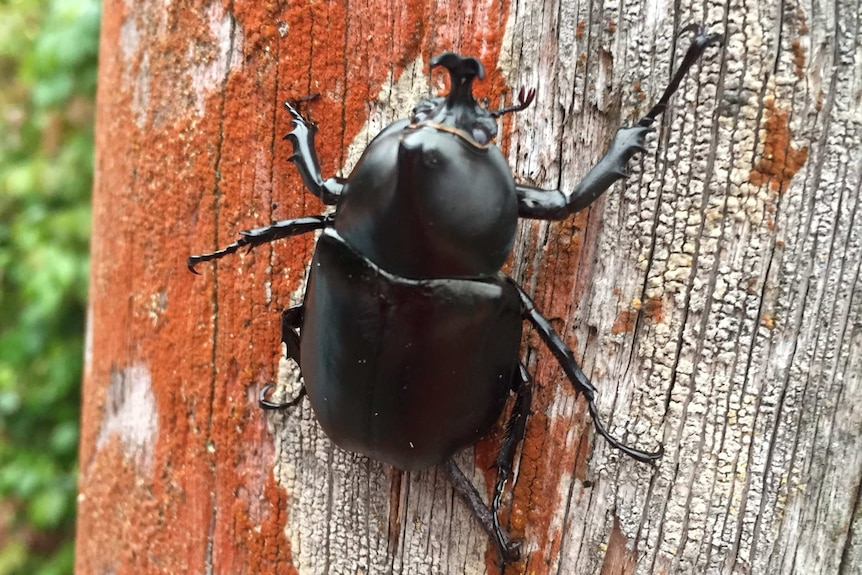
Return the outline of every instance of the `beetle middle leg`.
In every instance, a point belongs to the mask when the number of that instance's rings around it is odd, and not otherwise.
[[[300,357],[300,338],[299,334],[296,330],[301,328],[304,314],[304,305],[301,304],[291,307],[283,311],[281,323],[281,335],[282,341],[286,346],[286,357],[295,361],[301,368]]]
[[[552,327],[550,323],[536,308],[534,303],[527,293],[514,281],[510,279],[511,284],[515,287],[521,299],[524,316],[538,332],[540,336],[556,358],[566,375],[577,391],[584,395],[588,403],[588,409],[597,432],[605,438],[609,444],[636,460],[646,463],[653,463],[663,455],[664,451],[663,445],[658,450],[653,452],[642,451],[628,446],[612,436],[606,429],[600,419],[595,400],[597,394],[597,390],[577,363],[572,352]]]
[[[500,526],[495,514],[484,502],[481,496],[456,464],[453,458],[449,458],[440,465],[446,473],[455,491],[467,504],[475,517],[497,547],[498,553],[503,563],[516,561],[520,558],[519,543],[511,539],[506,531]]]
[[[302,325],[304,310],[304,304],[299,304],[283,311],[281,325],[282,342],[286,345],[286,358],[295,360],[301,371],[300,355],[300,337],[297,331]],[[275,403],[266,398],[275,385],[271,383],[264,386],[260,391],[258,404],[261,409],[270,410],[276,410],[296,406],[307,393],[304,385],[295,398],[285,403]]]

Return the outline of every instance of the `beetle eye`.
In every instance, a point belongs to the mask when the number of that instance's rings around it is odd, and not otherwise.
[[[423,152],[423,162],[426,166],[426,167],[434,169],[438,167],[442,164],[442,157],[438,150],[434,149],[428,149]]]
[[[492,138],[488,131],[481,126],[474,126],[471,135],[473,139],[476,143],[480,145],[487,145]]]

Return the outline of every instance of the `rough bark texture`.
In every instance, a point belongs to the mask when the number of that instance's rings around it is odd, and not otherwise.
[[[104,9],[100,79],[91,303],[83,408],[77,573],[495,574],[493,549],[437,469],[409,475],[338,449],[321,433],[308,406],[267,416],[256,408],[256,393],[279,370],[279,312],[300,299],[314,238],[297,238],[201,267],[201,277],[187,273],[185,257],[229,243],[239,230],[323,210],[318,200],[304,192],[281,136],[290,128],[281,101],[317,92],[322,96],[307,106],[320,127],[318,148],[325,174],[347,173],[372,135],[443,83],[426,69],[429,56],[448,49],[479,56],[490,74],[479,88],[494,101],[523,84],[539,89],[535,106],[507,121],[502,142],[518,182],[569,190],[601,154],[618,126],[638,119],[657,97],[688,42],[673,33],[692,21],[728,35],[724,49],[710,49],[672,102],[648,154],[632,163],[633,176],[569,222],[524,222],[509,272],[525,286],[567,341],[600,391],[600,409],[613,433],[646,450],[663,441],[667,454],[656,469],[626,460],[594,436],[583,399],[574,394],[552,357],[528,331],[524,357],[538,384],[514,488],[506,494],[505,517],[512,534],[524,539],[522,562],[507,567],[506,574],[757,573],[854,574],[862,572],[862,211],[860,196],[862,128],[862,17],[855,0],[814,3],[733,0],[729,3],[583,2],[350,2],[125,3],[109,0]],[[480,490],[489,494],[500,430],[458,459]],[[282,361],[282,394],[296,378]]]

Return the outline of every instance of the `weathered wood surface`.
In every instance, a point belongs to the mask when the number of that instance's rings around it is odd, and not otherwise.
[[[632,164],[633,176],[569,222],[523,224],[509,272],[532,292],[601,391],[599,408],[614,433],[647,450],[662,441],[668,452],[656,469],[628,461],[594,436],[583,400],[574,395],[551,356],[532,335],[526,338],[526,359],[539,384],[513,491],[506,496],[506,519],[513,534],[524,538],[524,562],[508,567],[506,574],[755,573],[853,574],[862,572],[862,216],[862,61],[859,5],[852,0],[810,4],[750,0],[708,4],[540,2],[388,3],[105,3],[100,79],[90,327],[83,407],[77,573],[495,574],[493,549],[437,470],[407,475],[333,447],[316,424],[309,407],[265,417],[255,406],[257,389],[277,377],[279,311],[300,299],[313,238],[294,239],[223,260],[194,277],[185,270],[185,257],[229,243],[241,229],[323,210],[303,189],[280,136],[290,129],[281,101],[314,92],[322,94],[308,109],[320,126],[318,149],[326,174],[351,166],[371,136],[428,92],[442,89],[441,76],[428,77],[428,56],[450,48],[481,57],[490,75],[480,88],[493,100],[524,85],[538,88],[536,105],[507,122],[502,143],[519,182],[570,189],[605,149],[616,128],[646,112],[688,43],[673,33],[691,21],[728,34],[724,49],[711,49],[675,98],[647,154]],[[498,437],[491,437],[458,458],[477,486],[487,493]]]

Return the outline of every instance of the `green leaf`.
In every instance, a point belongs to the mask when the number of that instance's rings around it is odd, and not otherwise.
[[[67,575],[72,573],[78,422],[88,270],[90,211],[89,201],[93,168],[92,112],[94,105],[100,4],[93,0],[16,0],[0,3],[0,158],[0,500],[4,501],[3,545],[0,549],[0,574]]]

